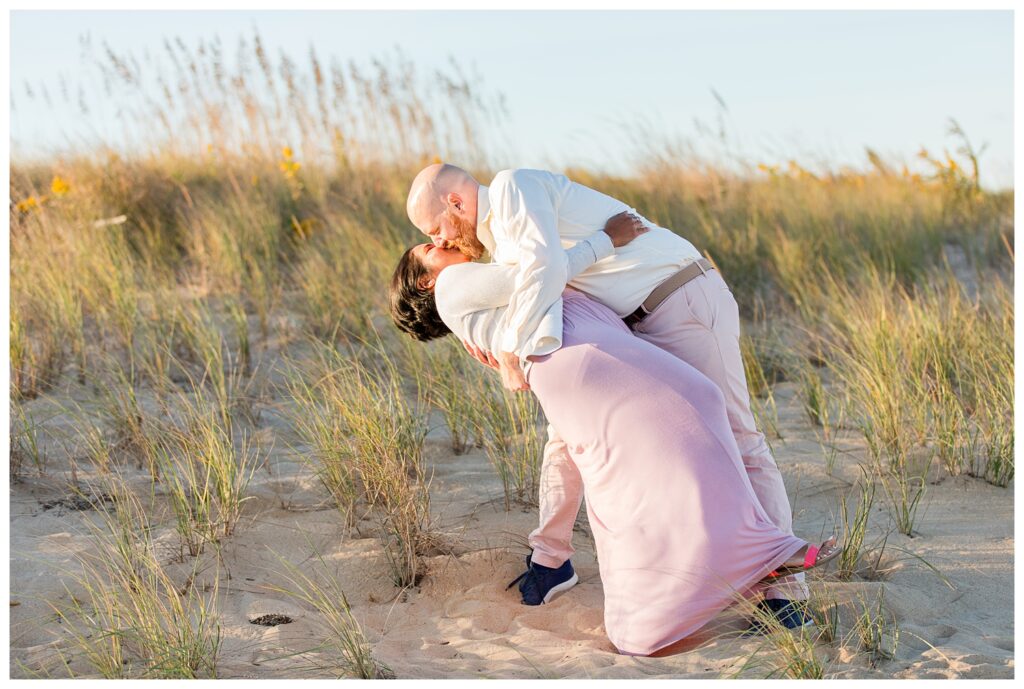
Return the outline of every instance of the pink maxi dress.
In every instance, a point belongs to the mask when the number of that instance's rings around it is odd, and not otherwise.
[[[610,640],[621,653],[645,656],[693,634],[807,543],[776,528],[754,494],[727,419],[723,395],[709,379],[678,358],[633,335],[611,310],[576,291],[567,290],[563,297],[563,337],[561,349],[533,361],[527,378],[549,421],[560,432],[583,478],[588,516],[594,536],[605,601],[605,629]]]

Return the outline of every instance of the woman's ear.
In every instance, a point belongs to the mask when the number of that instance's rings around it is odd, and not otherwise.
[[[433,289],[435,282],[435,278],[430,276],[425,276],[420,277],[417,281],[417,286],[419,289],[428,291]]]

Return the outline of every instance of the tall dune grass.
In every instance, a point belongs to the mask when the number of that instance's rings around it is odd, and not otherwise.
[[[212,590],[204,592],[194,570],[184,584],[172,578],[155,553],[150,528],[149,510],[119,481],[103,487],[113,498],[113,510],[101,513],[101,519],[91,535],[97,546],[80,556],[82,570],[69,576],[84,594],[69,595],[70,606],[51,604],[78,655],[102,678],[160,678],[175,679],[215,677],[221,641],[220,627],[215,608],[217,593],[216,576]]]
[[[485,449],[491,463],[501,480],[506,510],[511,510],[513,503],[537,505],[543,450],[546,437],[539,404],[532,395],[510,393],[502,388],[499,377],[492,372],[477,380],[478,387],[469,394],[476,408]]]
[[[423,363],[427,370],[427,379],[424,385],[433,404],[442,412],[450,436],[452,452],[462,454],[475,445],[483,445],[486,431],[480,422],[483,412],[479,405],[478,397],[474,392],[485,388],[484,377],[495,374],[468,357],[461,343],[452,336],[426,348],[427,356]]]
[[[310,372],[293,372],[289,388],[297,406],[293,417],[297,430],[315,449],[319,477],[351,524],[353,511],[361,504],[366,505],[378,521],[393,579],[398,586],[408,586],[417,582],[421,573],[420,557],[427,547],[430,531],[430,471],[423,461],[422,448],[427,429],[425,411],[414,393],[411,398],[403,386],[403,376],[385,350],[376,350],[380,356],[375,366],[347,357],[332,345],[318,343],[316,358]]]
[[[201,555],[207,543],[218,543],[233,534],[240,519],[248,485],[259,464],[257,451],[249,437],[243,434],[238,442],[233,436],[233,424],[225,424],[221,406],[215,400],[205,400],[201,390],[194,387],[190,395],[180,394],[176,408],[181,417],[178,423],[167,431],[163,440],[155,450],[183,549],[191,556]]]
[[[348,599],[336,578],[332,576],[326,562],[320,553],[316,553],[314,565],[309,573],[280,557],[287,584],[272,588],[312,607],[321,615],[329,633],[319,647],[309,650],[326,654],[326,658],[314,661],[318,667],[332,669],[338,672],[340,678],[377,679],[394,678],[391,670],[373,657],[370,646],[363,631],[352,612]]]

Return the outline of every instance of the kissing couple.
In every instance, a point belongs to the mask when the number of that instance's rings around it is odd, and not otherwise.
[[[841,551],[834,536],[817,545],[793,536],[791,508],[779,469],[753,419],[739,345],[740,325],[737,303],[718,270],[684,238],[641,217],[625,203],[552,172],[526,169],[503,170],[485,187],[456,165],[436,164],[423,169],[414,179],[406,202],[409,219],[430,241],[405,251],[390,284],[390,310],[397,327],[422,342],[454,333],[477,360],[498,370],[506,389],[535,393],[549,424],[541,475],[538,528],[529,535],[532,551],[519,584],[523,604],[538,605],[571,588],[579,580],[571,565],[573,524],[585,495],[604,595],[605,632],[621,654],[649,655],[693,634],[739,597],[763,596],[757,605],[790,629],[810,624],[803,572],[828,562]],[[490,263],[476,262],[487,252]]]

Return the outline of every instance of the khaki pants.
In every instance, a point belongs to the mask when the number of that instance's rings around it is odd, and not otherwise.
[[[729,288],[716,270],[692,280],[674,292],[635,328],[635,334],[687,362],[714,382],[725,396],[728,419],[751,484],[763,508],[774,524],[787,534],[792,534],[792,512],[780,472],[762,433],[758,431],[752,414],[739,345],[740,324],[737,304]],[[543,566],[558,567],[573,555],[572,529],[583,498],[582,480],[556,430],[548,426],[549,438],[544,452],[540,491],[540,524],[528,539],[534,551],[533,561]],[[802,573],[782,580],[767,592],[767,597],[801,600],[809,597]]]

